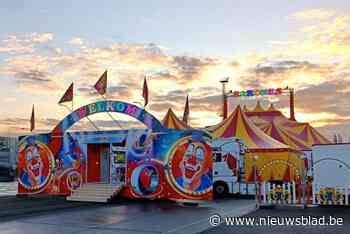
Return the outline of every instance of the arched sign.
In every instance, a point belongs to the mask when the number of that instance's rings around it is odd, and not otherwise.
[[[107,100],[105,101],[100,101],[83,106],[77,109],[73,112],[64,118],[55,128],[53,131],[54,133],[56,128],[60,128],[61,131],[64,132],[68,129],[75,123],[84,118],[97,113],[108,112],[115,112],[125,114],[130,116],[138,120],[146,125],[150,129],[154,131],[158,131],[164,129],[163,125],[159,121],[159,120],[145,110],[134,105],[126,102],[118,101]]]
[[[146,125],[150,129],[154,132],[165,130],[165,129],[158,119],[151,114],[147,112],[147,111],[132,104],[120,101],[106,100],[92,103],[81,107],[77,109],[64,118],[53,130],[51,133],[52,137],[50,147],[54,155],[56,154],[60,147],[62,142],[62,137],[65,132],[73,125],[77,122],[84,118],[94,114],[106,112],[113,112],[125,114],[130,116],[138,120]]]

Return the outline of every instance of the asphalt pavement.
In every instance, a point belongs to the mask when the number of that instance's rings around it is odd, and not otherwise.
[[[231,198],[201,204],[198,206],[186,206],[172,202],[166,201],[141,201],[137,200],[121,201],[114,204],[110,204],[85,206],[80,208],[53,210],[42,213],[34,213],[24,216],[19,216],[14,219],[6,221],[0,220],[0,234],[12,234],[19,233],[34,234],[51,233],[55,234],[80,233],[84,234],[97,233],[108,234],[123,233],[127,234],[134,233],[175,233],[179,234],[192,233],[197,233],[205,230],[211,227],[208,221],[209,217],[214,214],[219,213],[223,215],[232,215],[237,216],[247,214],[255,209],[254,200],[240,200]],[[70,204],[79,204],[79,202],[64,202]]]
[[[10,182],[0,182],[0,197],[5,196],[13,196],[17,194],[17,188],[18,186],[16,181],[12,181]]]

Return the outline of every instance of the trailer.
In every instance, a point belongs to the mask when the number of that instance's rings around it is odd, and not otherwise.
[[[13,137],[0,137],[0,181],[12,181],[15,179],[16,173],[16,157],[17,153],[16,150],[17,142],[17,138]]]
[[[313,182],[316,184],[328,187],[346,186],[350,185],[350,143],[339,143],[337,144],[332,144],[314,145],[312,148],[312,158],[313,164],[312,168],[313,178]]]
[[[126,102],[111,100],[106,100],[92,103],[77,109],[64,118],[51,132],[44,134],[37,134],[20,137],[18,149],[18,193],[30,195],[35,194],[66,195],[68,200],[105,202],[118,195],[123,197],[136,198],[183,200],[212,200],[212,150],[210,146],[211,137],[209,133],[195,129],[181,130],[169,129],[163,126],[158,119],[144,109]],[[127,115],[143,123],[147,127],[143,129],[132,129],[108,131],[82,132],[69,132],[70,127],[82,119],[91,115],[104,112],[115,112]]]

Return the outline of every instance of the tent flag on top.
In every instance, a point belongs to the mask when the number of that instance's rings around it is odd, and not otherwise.
[[[32,107],[32,110],[30,122],[30,132],[32,132],[35,128],[35,117],[34,108],[34,104]]]
[[[100,95],[104,95],[106,93],[107,89],[107,69],[101,76],[94,86],[94,87],[96,90]]]
[[[59,104],[67,102],[73,101],[73,83],[71,83],[71,84],[62,97],[58,103]]]
[[[142,95],[144,99],[144,107],[146,107],[148,103],[148,92],[149,94],[148,87],[146,77],[144,79],[143,87],[143,91]]]
[[[183,115],[183,123],[184,121],[187,125],[188,124],[189,114],[190,113],[189,106],[189,102],[188,95],[187,95],[185,107]]]

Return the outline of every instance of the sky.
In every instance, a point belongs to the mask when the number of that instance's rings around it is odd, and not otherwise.
[[[227,90],[242,90],[257,88],[293,87],[296,92],[296,119],[301,122],[309,122],[331,140],[334,133],[341,134],[344,140],[350,139],[350,30],[350,3],[345,0],[289,1],[271,0],[261,1],[213,0],[191,1],[138,1],[134,0],[122,1],[72,1],[14,0],[3,2],[0,11],[0,98],[1,102],[0,121],[0,135],[14,135],[27,134],[29,130],[29,119],[33,103],[35,107],[38,132],[50,131],[68,112],[66,108],[56,104],[71,82],[75,84],[74,108],[100,99],[92,87],[102,73],[108,69],[108,98],[138,103],[142,101],[142,80],[147,76],[151,99],[146,109],[161,120],[170,106],[181,117],[187,96],[190,98],[190,126],[201,127],[220,122],[221,102],[221,86],[219,82],[223,77],[230,77]],[[288,96],[258,98],[266,108],[271,102],[288,116]],[[103,129],[117,128],[115,124],[105,113],[90,117]],[[237,104],[246,104],[250,108],[254,107],[256,99],[245,99],[229,98],[231,112]],[[139,123],[129,117],[119,114],[112,114],[126,127],[138,127]],[[88,121],[82,121],[74,128],[92,130]]]

